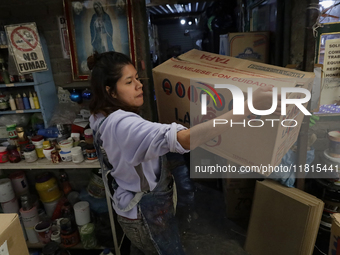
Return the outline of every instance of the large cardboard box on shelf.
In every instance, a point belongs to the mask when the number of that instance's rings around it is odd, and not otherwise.
[[[20,223],[18,214],[0,214],[0,249],[3,251],[8,250],[8,253],[4,252],[1,254],[25,255],[29,255],[28,249],[26,243]]]
[[[231,33],[220,35],[220,45],[219,54],[224,55],[230,56],[238,58],[250,60],[264,63],[268,63],[269,59],[269,40],[270,32],[246,32],[244,33]]]
[[[281,87],[295,87],[297,84],[310,91],[312,87],[314,74],[269,65],[196,50],[192,50],[176,58],[172,58],[153,69],[153,73],[159,121],[163,123],[169,123],[176,122],[189,127],[205,121],[208,117],[215,118],[231,109],[232,103],[232,93],[227,89],[215,89],[222,100],[221,105],[215,94],[216,104],[211,100],[207,104],[207,116],[200,116],[202,87],[212,93],[212,78],[220,78],[217,83],[229,84],[239,87],[246,96],[248,86],[254,90],[260,86]],[[285,154],[297,139],[304,115],[295,105],[288,105],[286,116],[278,116],[274,115],[264,116],[251,115],[247,116],[245,125],[236,125],[230,128],[218,137],[200,147],[206,150],[243,166],[278,165]],[[264,124],[262,127],[252,127],[248,124],[252,119],[263,120]],[[294,127],[285,127],[290,125],[284,122],[285,126],[279,124],[286,119],[294,119],[298,124]],[[296,93],[290,93],[289,98],[305,97]],[[269,175],[271,170],[261,169],[260,174]],[[266,121],[266,119],[277,119],[277,121]]]

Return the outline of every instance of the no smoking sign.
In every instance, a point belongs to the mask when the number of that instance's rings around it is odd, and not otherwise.
[[[48,69],[44,57],[38,33],[36,27],[35,23],[27,23],[23,24],[5,26],[6,32],[9,39],[9,46],[13,53],[17,68],[18,72],[22,74],[43,71]]]
[[[15,48],[19,50],[24,52],[28,52],[34,50],[37,46],[39,41],[38,38],[37,34],[33,30],[28,27],[16,27],[12,32],[10,38],[12,43]]]

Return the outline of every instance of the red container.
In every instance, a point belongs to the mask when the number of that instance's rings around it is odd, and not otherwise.
[[[0,163],[3,163],[8,162],[8,151],[6,150],[2,151],[0,151]]]

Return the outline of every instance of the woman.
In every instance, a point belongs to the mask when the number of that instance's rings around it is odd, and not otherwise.
[[[110,172],[108,186],[113,191],[112,204],[118,216],[118,221],[126,234],[133,244],[146,255],[159,254],[185,254],[181,245],[178,230],[174,216],[173,197],[173,180],[170,170],[177,164],[165,156],[168,152],[174,152],[182,154],[210,140],[228,129],[227,125],[221,125],[215,129],[211,129],[212,123],[209,121],[189,129],[181,125],[174,123],[168,125],[146,121],[137,114],[139,109],[143,104],[143,86],[139,80],[137,72],[128,57],[123,54],[115,52],[108,52],[100,54],[95,54],[88,58],[88,66],[92,70],[91,81],[91,86],[93,93],[93,98],[90,104],[91,117],[90,124],[95,133],[95,142],[98,152],[101,146],[106,150],[107,158],[100,156]],[[271,105],[271,93],[266,92],[262,89],[258,89],[253,94],[254,108],[259,109],[268,109]],[[226,119],[233,117],[233,121],[242,120],[243,116],[233,116],[231,111],[219,117]],[[190,144],[190,135],[201,136],[195,143]],[[246,117],[250,111],[246,106]]]

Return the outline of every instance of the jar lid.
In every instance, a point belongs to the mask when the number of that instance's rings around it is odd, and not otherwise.
[[[52,174],[48,172],[45,173],[41,174],[36,176],[36,183],[42,183],[48,181],[50,178],[51,180]]]
[[[92,129],[85,129],[84,131],[84,135],[90,136],[94,134],[93,133]]]
[[[43,145],[48,145],[49,146],[50,145],[50,141],[45,141],[44,140]]]
[[[43,140],[43,136],[41,135],[37,135],[32,137],[31,136],[31,140],[37,142]]]
[[[27,140],[23,141],[18,141],[18,144],[21,145],[27,144],[30,142]]]
[[[16,125],[17,124],[10,124],[12,125],[7,125],[5,126],[9,129],[13,129],[11,128],[15,129]]]
[[[35,149],[35,145],[34,145],[28,144],[30,145],[26,145],[24,151],[28,152],[36,150]]]
[[[93,223],[88,223],[84,225],[83,225],[80,230],[81,234],[90,234],[94,232],[95,226]]]
[[[62,140],[64,141],[60,141],[59,144],[61,146],[66,146],[74,143],[72,142],[74,141],[66,140]]]

